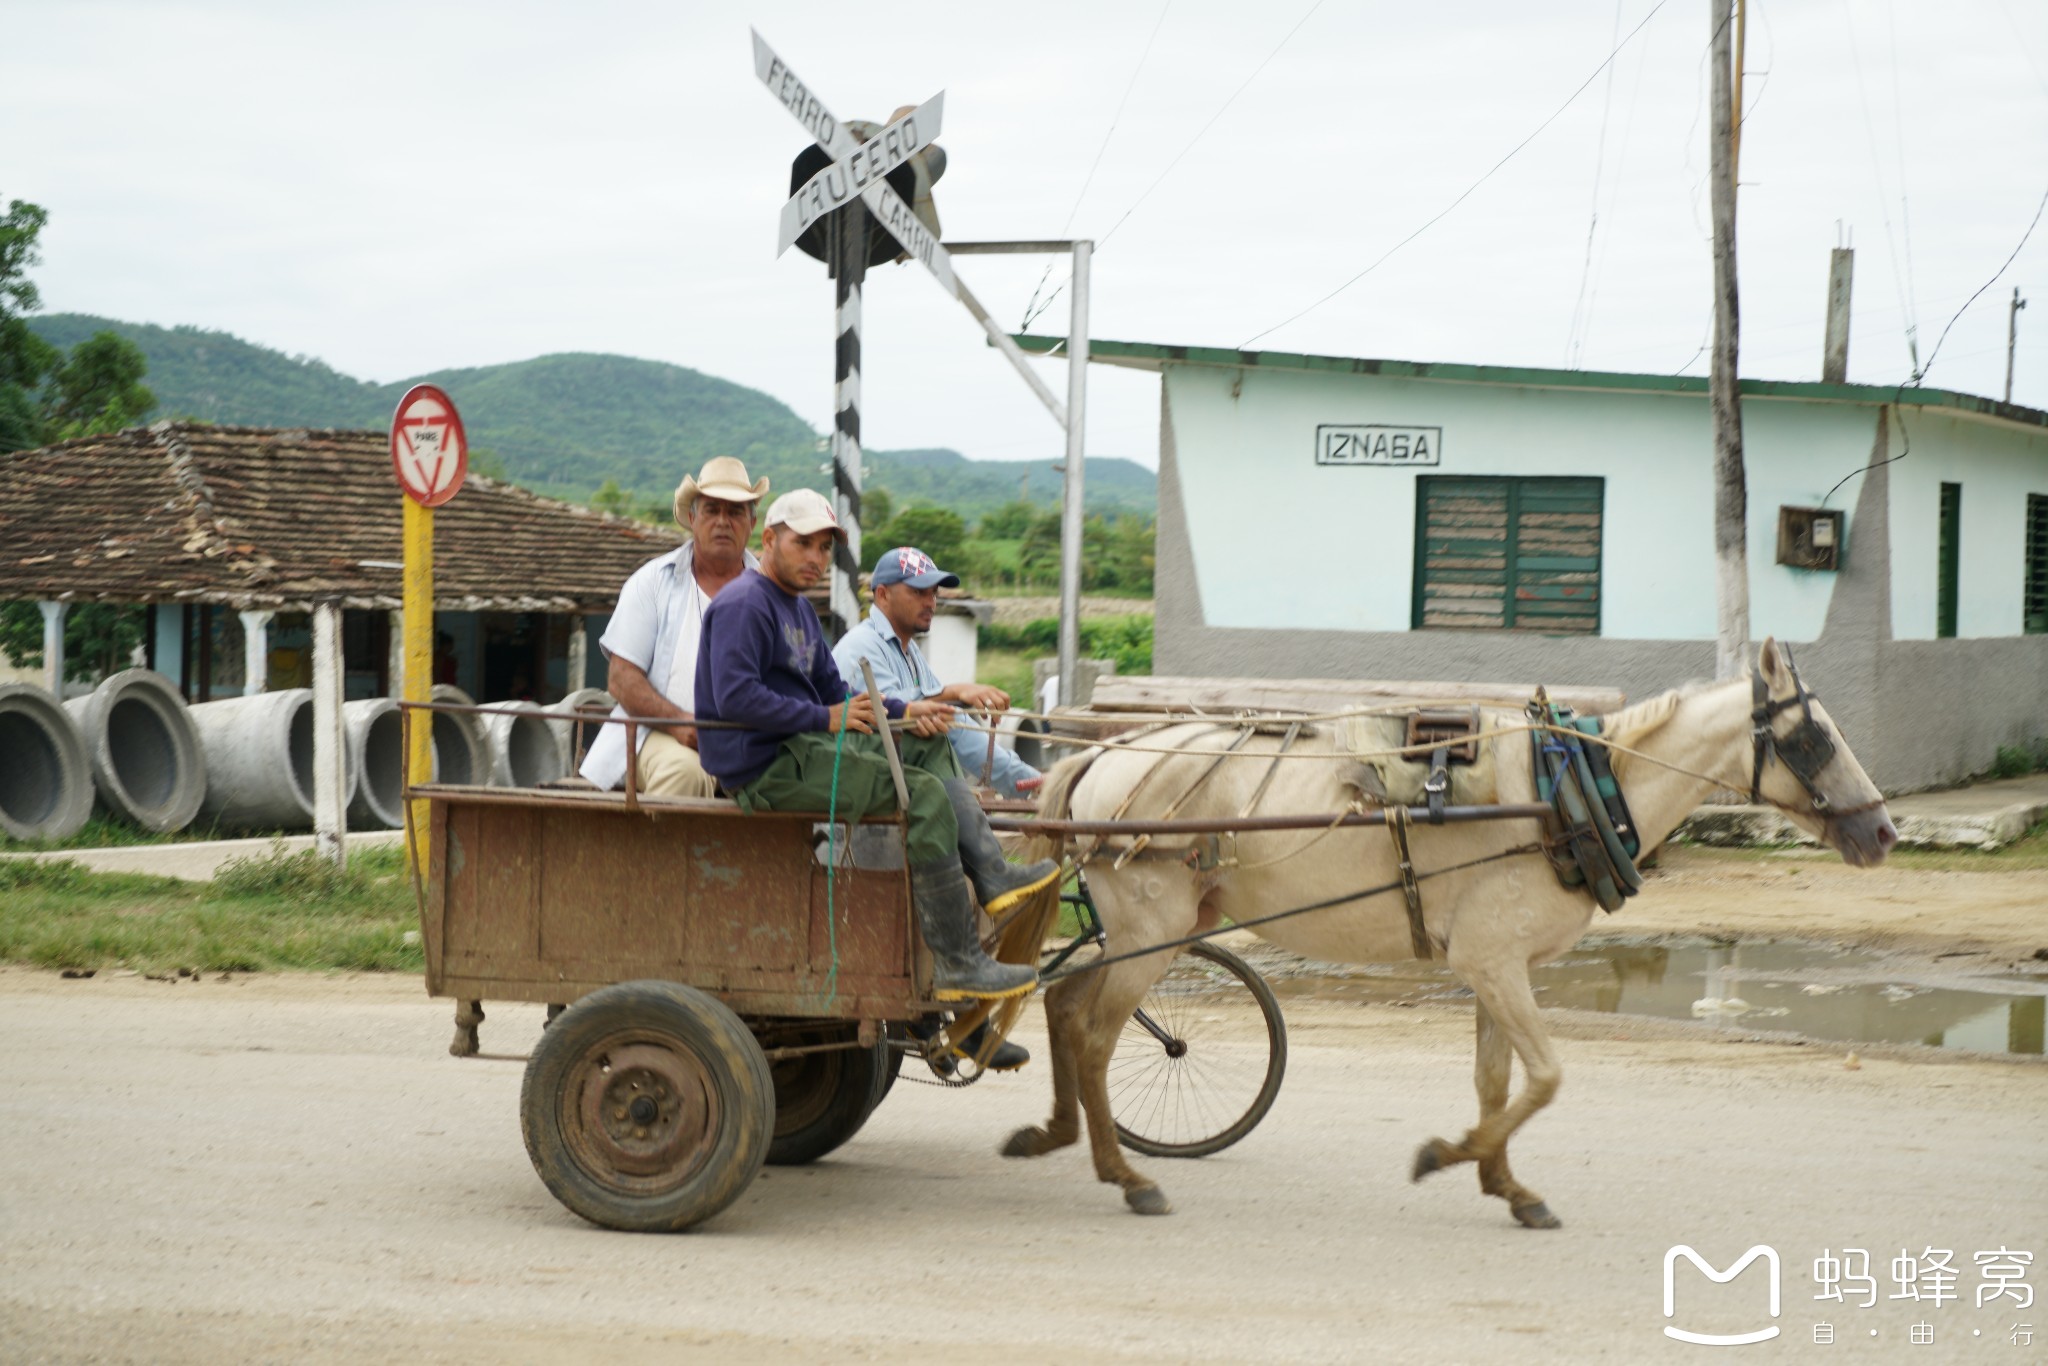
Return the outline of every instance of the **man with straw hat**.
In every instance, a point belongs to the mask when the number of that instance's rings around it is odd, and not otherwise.
[[[757,562],[746,548],[753,532],[756,504],[770,488],[766,476],[750,483],[742,461],[722,455],[708,461],[697,476],[685,476],[674,497],[675,518],[690,536],[682,546],[643,565],[628,578],[600,644],[609,660],[607,689],[618,704],[613,716],[673,718],[678,724],[634,729],[638,744],[638,790],[649,795],[715,796],[717,784],[700,763],[694,726],[696,666],[705,611],[717,594]],[[600,789],[620,788],[627,770],[626,727],[610,724],[601,726],[579,772]]]

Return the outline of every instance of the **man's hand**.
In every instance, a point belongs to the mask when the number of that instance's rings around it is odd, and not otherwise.
[[[872,702],[868,694],[858,694],[835,706],[828,709],[828,733],[836,733],[843,730],[866,734],[874,733],[875,719]]]
[[[943,734],[951,728],[955,714],[954,708],[948,703],[934,699],[927,699],[907,703],[904,718],[910,725],[911,730],[918,736],[927,737]]]
[[[667,728],[670,735],[682,745],[692,750],[698,750],[698,731],[694,726],[680,725]]]
[[[1011,704],[1010,695],[1003,690],[992,686],[974,683],[948,685],[939,695],[940,699],[959,703],[973,709],[999,712],[1007,710]]]

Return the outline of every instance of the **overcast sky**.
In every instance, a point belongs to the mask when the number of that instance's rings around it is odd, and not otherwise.
[[[774,257],[775,221],[803,134],[751,71],[751,23],[843,119],[876,118],[945,90],[948,170],[937,195],[949,239],[1094,237],[1097,337],[1280,350],[1420,360],[1702,374],[1708,311],[1706,0],[1417,3],[1183,0],[1014,5],[355,3],[0,0],[0,194],[49,209],[38,279],[47,309],[215,328],[376,381],[562,351],[610,352],[675,362],[770,392],[822,430],[831,409],[831,294],[821,266],[796,252]],[[1740,229],[1745,376],[1818,379],[1828,252],[1841,230],[1858,250],[1850,379],[1896,385],[1910,375],[1907,328],[1916,323],[1923,363],[1948,319],[2012,252],[2048,190],[2048,7],[2035,0],[1758,0],[1749,21]],[[874,447],[951,446],[979,459],[1055,456],[1061,435],[959,306],[908,264],[870,275],[863,425]],[[2012,286],[2026,292],[2014,399],[2048,408],[2048,223],[1952,329],[1926,384],[1999,396]],[[1157,380],[1092,368],[1089,449],[1157,463]],[[1036,259],[976,257],[956,264],[1004,324],[1016,327],[1046,267]],[[1458,206],[1350,288],[1281,327],[1441,212],[1534,132],[1534,138]],[[1035,330],[1065,331],[1063,294]],[[1065,365],[1042,363],[1062,393]]]

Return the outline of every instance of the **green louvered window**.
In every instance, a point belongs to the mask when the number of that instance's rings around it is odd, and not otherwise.
[[[1937,584],[1937,638],[1953,638],[1957,635],[1961,483],[1942,482],[1940,486],[1939,499]]]
[[[1425,476],[1417,479],[1417,525],[1412,620],[1415,629],[1499,629],[1595,635],[1600,631],[1600,582],[1604,481],[1598,478]]]
[[[2024,632],[2028,634],[2048,634],[2048,495],[2029,494],[2027,501],[2027,522],[2023,600]]]

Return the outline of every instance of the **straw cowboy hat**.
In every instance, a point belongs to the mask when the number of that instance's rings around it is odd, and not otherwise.
[[[720,455],[708,461],[697,476],[685,476],[674,497],[674,513],[678,523],[687,527],[691,509],[699,494],[729,502],[755,502],[767,493],[770,480],[765,476],[750,484],[744,464],[736,458]]]

